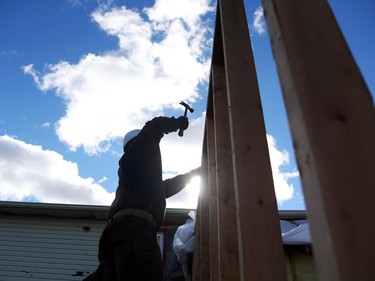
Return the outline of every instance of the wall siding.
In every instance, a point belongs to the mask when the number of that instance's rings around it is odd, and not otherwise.
[[[101,220],[56,218],[45,217],[1,215],[0,220],[0,281],[47,280],[55,281],[62,280],[81,280],[90,273],[98,266],[97,253],[98,242],[101,232],[105,226],[105,221]]]

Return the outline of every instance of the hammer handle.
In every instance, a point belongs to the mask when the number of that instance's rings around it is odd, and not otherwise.
[[[181,138],[183,135],[184,134],[182,129],[179,129],[179,130],[178,134]],[[184,117],[188,116],[187,115],[187,108],[185,107]]]

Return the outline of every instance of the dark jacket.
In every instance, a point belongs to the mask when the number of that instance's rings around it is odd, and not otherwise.
[[[184,188],[190,178],[189,173],[182,175],[163,181],[162,178],[162,164],[159,144],[164,134],[177,131],[179,128],[178,120],[174,118],[162,117],[157,117],[147,122],[136,138],[132,141],[124,154],[119,161],[119,167],[118,171],[119,181],[115,199],[110,208],[109,215],[110,219],[114,214],[120,210],[128,208],[134,208],[146,210],[152,214],[156,223],[157,231],[163,223],[166,204],[165,199],[177,193]]]

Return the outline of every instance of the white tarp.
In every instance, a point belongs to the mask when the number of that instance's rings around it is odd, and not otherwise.
[[[282,234],[283,244],[311,244],[311,239],[309,227],[309,224],[307,220],[300,220],[292,221],[280,220],[280,225]]]
[[[195,220],[196,214],[193,210],[189,212],[189,217],[184,224],[178,227],[175,234],[173,244],[173,249],[176,255],[179,262],[183,264],[184,263],[188,253],[194,252],[194,240]],[[311,244],[311,239],[309,227],[309,224],[307,220],[280,220],[280,225],[283,242],[283,244]]]
[[[177,260],[181,263],[184,272],[185,278],[187,278],[187,274],[188,254],[194,252],[194,235],[195,225],[196,211],[189,211],[189,217],[184,224],[178,227],[174,236],[173,245],[173,249],[177,257]],[[293,220],[289,221],[285,220],[280,220],[280,225],[283,243],[283,244],[296,245],[307,244],[311,244],[311,239],[310,235],[309,224],[307,220]]]

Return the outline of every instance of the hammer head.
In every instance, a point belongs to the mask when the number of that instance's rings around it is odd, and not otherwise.
[[[185,107],[185,113],[188,109],[192,114],[194,111],[194,109],[192,108],[187,104],[184,102],[182,101],[179,103]]]
[[[184,116],[186,117],[187,115],[187,111],[189,110],[192,114],[194,111],[194,109],[189,106],[189,105],[182,101],[179,103],[185,107]],[[181,128],[178,133],[178,134],[181,138],[183,135],[183,131]]]

